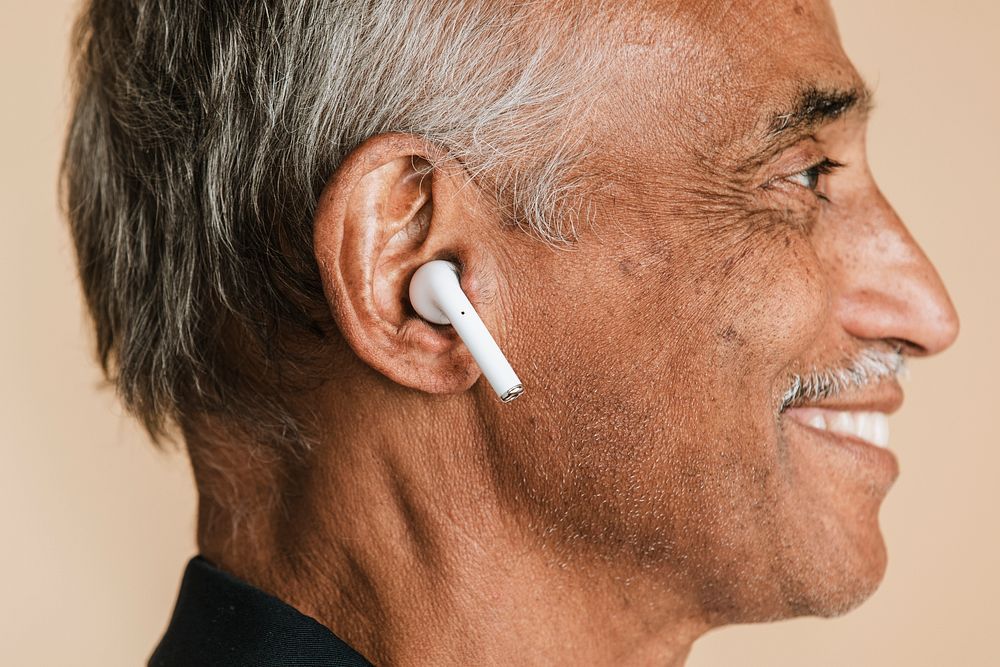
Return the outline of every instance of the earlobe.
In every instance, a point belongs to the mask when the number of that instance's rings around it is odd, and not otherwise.
[[[458,195],[461,185],[454,176],[429,166],[436,157],[421,139],[407,135],[379,135],[368,140],[352,153],[324,188],[314,219],[314,250],[327,301],[341,334],[359,359],[396,383],[430,393],[452,393],[468,390],[480,375],[476,363],[452,328],[424,322],[410,307],[408,293],[410,278],[422,264],[437,258],[460,256],[470,234]]]

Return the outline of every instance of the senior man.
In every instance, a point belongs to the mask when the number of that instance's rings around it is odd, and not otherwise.
[[[864,155],[870,94],[842,51],[830,6],[821,0],[619,2],[442,0],[207,2],[91,0],[79,20],[76,98],[64,169],[67,209],[101,359],[125,404],[157,438],[179,433],[190,456],[199,494],[198,555],[188,566],[170,626],[150,662],[155,665],[461,664],[682,665],[699,635],[725,624],[844,614],[874,592],[887,566],[877,510],[898,473],[885,421],[903,400],[896,377],[906,357],[941,352],[957,336],[957,317],[937,274],[875,185]],[[451,259],[461,268],[461,285],[521,377],[527,391],[513,403],[500,403],[453,328],[421,320],[407,299],[410,276],[432,259]]]

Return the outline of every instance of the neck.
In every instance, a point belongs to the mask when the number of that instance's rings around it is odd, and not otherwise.
[[[552,547],[515,514],[484,462],[487,439],[472,392],[434,400],[435,414],[428,419],[425,404],[408,409],[407,395],[377,396],[368,390],[364,400],[370,405],[392,405],[392,415],[333,409],[327,439],[281,479],[281,506],[262,502],[244,529],[225,535],[216,527],[239,525],[231,516],[220,522],[220,509],[207,500],[210,474],[191,449],[202,498],[198,540],[205,556],[326,625],[375,664],[640,664],[683,665],[694,640],[709,628],[686,600],[670,591],[651,574]],[[251,489],[241,498],[268,497],[268,491],[252,473],[229,475],[227,481]],[[341,389],[336,405],[359,405]],[[221,458],[231,463],[253,457],[233,455]]]

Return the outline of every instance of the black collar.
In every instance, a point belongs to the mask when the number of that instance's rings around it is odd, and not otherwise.
[[[174,612],[166,632],[149,661],[149,667],[251,666],[262,667],[371,667],[370,663],[327,628],[281,601],[217,568],[199,555],[190,560],[186,568]]]

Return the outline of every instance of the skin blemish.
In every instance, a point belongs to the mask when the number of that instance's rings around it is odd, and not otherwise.
[[[717,332],[718,336],[727,344],[735,344],[741,346],[745,344],[745,342],[734,325],[729,325]]]

